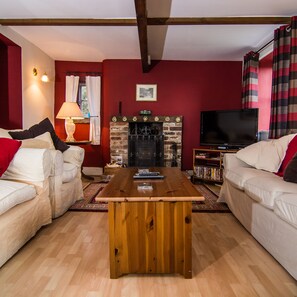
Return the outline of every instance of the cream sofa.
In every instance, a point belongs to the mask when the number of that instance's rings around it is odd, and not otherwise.
[[[15,155],[9,166],[0,179],[0,267],[24,245],[30,238],[34,236],[41,227],[52,222],[52,212],[49,197],[49,178],[51,167],[51,156],[49,150],[45,149],[40,149],[20,148]]]
[[[266,163],[270,167],[278,155],[282,160],[283,154],[281,151],[285,150],[285,144],[282,149],[278,151],[276,155],[272,154],[273,160],[268,163],[269,153],[265,149],[257,156],[258,160],[257,164],[250,165],[238,158],[243,153],[237,154],[225,154],[224,159],[224,181],[220,193],[218,201],[227,203],[230,209],[235,216],[252,235],[296,280],[297,278],[297,259],[296,255],[297,247],[297,184],[284,181],[282,177],[266,170],[255,168],[262,162]]]
[[[49,149],[51,157],[49,183],[49,197],[52,209],[52,217],[56,218],[64,214],[75,201],[83,198],[83,191],[81,177],[81,168],[84,158],[84,149],[78,146],[66,146],[68,149],[61,151],[55,148],[54,144],[55,144],[54,140],[61,142],[55,134],[52,126],[48,119],[46,119],[41,122],[33,126],[27,130],[12,130],[0,129],[0,137],[8,138],[12,138],[11,134],[18,134],[25,133],[32,135],[38,134],[44,132],[45,130],[49,131],[32,138],[14,138],[16,139],[20,139],[25,147],[44,147]],[[36,130],[38,130],[35,134],[31,132]]]
[[[70,146],[67,150],[63,152],[63,153],[57,150],[50,150],[51,155],[52,159],[52,169],[51,173],[49,177],[49,196],[52,208],[52,217],[56,218],[60,216],[65,213],[68,209],[74,202],[83,198],[83,190],[81,176],[81,169],[82,163],[84,159],[84,149],[76,146]]]

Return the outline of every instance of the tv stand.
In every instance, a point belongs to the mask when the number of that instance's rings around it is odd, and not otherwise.
[[[235,153],[239,150],[235,149],[231,149],[227,148],[214,149],[210,148],[193,148],[193,182],[196,179],[203,181],[221,183],[223,182],[223,157],[225,153]]]

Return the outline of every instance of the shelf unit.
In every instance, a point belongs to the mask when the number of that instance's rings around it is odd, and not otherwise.
[[[236,153],[238,150],[228,150],[226,149],[222,150],[218,149],[202,148],[193,148],[193,182],[196,179],[204,181],[220,183],[224,182],[223,181],[223,157],[225,153]]]

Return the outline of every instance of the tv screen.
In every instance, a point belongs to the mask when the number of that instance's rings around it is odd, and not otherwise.
[[[251,144],[257,141],[258,123],[258,109],[242,109],[240,110],[230,110],[208,111],[202,111],[201,114],[200,137],[200,145],[215,146],[221,148],[240,148]]]

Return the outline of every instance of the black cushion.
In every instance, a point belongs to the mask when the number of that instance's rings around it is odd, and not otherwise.
[[[285,169],[283,177],[284,180],[288,182],[292,182],[297,183],[297,153],[296,153],[289,163]]]
[[[53,141],[55,148],[60,151],[63,152],[69,148],[69,146],[60,139],[56,134],[54,130],[54,128],[52,124],[48,118],[45,119],[39,123],[34,125],[27,130],[17,131],[12,131],[8,132],[14,140],[15,139],[20,140],[32,138],[36,137],[46,132],[49,132]]]

